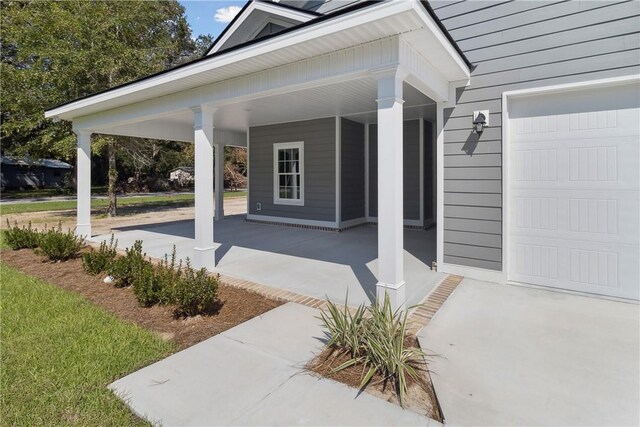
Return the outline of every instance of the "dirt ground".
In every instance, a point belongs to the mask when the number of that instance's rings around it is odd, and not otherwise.
[[[116,228],[184,220],[190,220],[194,218],[194,207],[170,208],[164,209],[156,207],[152,209],[145,209],[141,206],[134,209],[120,208],[122,215],[111,218],[104,216],[103,210],[92,210],[92,235],[110,234]],[[74,228],[76,223],[75,210],[67,210],[65,211],[49,211],[3,215],[0,224],[0,228],[6,228],[7,218],[12,225],[16,220],[19,225],[26,225],[30,220],[36,228],[44,227],[44,224],[55,225],[62,223],[63,229]],[[224,200],[225,215],[246,214],[247,197],[235,197]]]
[[[51,263],[41,256],[28,249],[14,251],[9,249],[0,251],[0,256],[3,262],[28,274],[42,279],[59,287],[80,294],[90,301],[123,319],[139,325],[156,333],[164,339],[174,341],[180,349],[191,346],[279,306],[282,302],[267,298],[256,293],[222,284],[218,287],[219,310],[211,315],[182,318],[176,318],[171,307],[158,305],[148,308],[139,306],[131,288],[117,288],[111,284],[105,284],[102,276],[93,276],[84,272],[80,257],[65,262]]]
[[[415,367],[420,375],[420,382],[408,377],[407,384],[407,393],[404,404],[405,408],[438,421],[442,421],[443,417],[437,399],[428,371],[427,365],[423,363]],[[364,374],[362,365],[355,365],[334,373],[333,369],[348,361],[349,357],[343,354],[337,354],[332,348],[326,347],[323,351],[307,364],[306,368],[318,375],[329,378],[358,389]],[[399,403],[393,382],[385,381],[381,374],[375,374],[365,389],[366,392],[395,404]],[[405,345],[420,347],[416,337],[406,338]]]

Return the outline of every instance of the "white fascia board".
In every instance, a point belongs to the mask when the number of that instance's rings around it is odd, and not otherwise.
[[[452,60],[453,59],[458,67],[463,76],[456,80],[469,79],[471,75],[470,70],[465,61],[452,44],[423,6],[419,4],[419,1],[411,1],[410,3],[417,14],[421,17],[425,24],[427,29],[435,36],[439,43],[447,52]]]
[[[437,102],[445,102],[449,101],[450,95],[450,83],[437,68],[432,65],[432,63],[425,58],[409,43],[408,43],[401,34],[400,39],[400,65],[410,74],[406,77],[407,82]]]
[[[215,44],[205,55],[209,55],[218,51],[228,40],[242,25],[251,14],[256,10],[264,11],[264,12],[303,23],[317,17],[316,15],[290,9],[267,3],[252,1],[250,5],[244,10],[242,14],[222,36],[219,40],[216,40]]]
[[[589,89],[600,87],[614,86],[624,84],[636,82],[640,82],[640,75],[636,74],[624,76],[570,83],[549,86],[539,87],[503,92],[503,97],[513,98],[516,97],[537,96],[539,95],[578,90]]]
[[[337,32],[347,30],[352,27],[362,25],[413,9],[413,2],[405,1],[393,2],[385,2],[343,15],[326,21],[319,25],[313,25],[294,31],[223,54],[208,61],[204,60],[151,78],[84,99],[46,111],[44,117],[49,118],[59,116],[64,119],[70,120],[85,114],[71,114],[76,110],[95,104],[113,99],[174,81],[214,70],[230,64],[266,54]]]

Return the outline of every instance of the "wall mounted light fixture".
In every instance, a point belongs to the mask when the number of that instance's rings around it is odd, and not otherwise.
[[[482,110],[480,111],[474,111],[473,116],[473,131],[480,135],[483,132],[485,128],[489,126],[489,110]]]

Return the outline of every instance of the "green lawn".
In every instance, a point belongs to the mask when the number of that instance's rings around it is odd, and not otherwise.
[[[136,197],[118,198],[118,206],[123,207],[183,207],[192,206],[194,202],[194,194],[178,194],[156,196]],[[28,202],[3,205],[0,210],[3,215],[31,212],[68,210],[76,208],[76,200],[70,200],[68,201]],[[96,209],[106,208],[108,205],[108,199],[93,199],[91,208]],[[245,191],[236,191],[238,192],[227,191],[224,195],[225,199],[247,196]]]
[[[59,188],[43,188],[39,189],[17,190],[2,190],[2,199],[9,200],[46,197],[71,195],[71,193]],[[92,194],[106,194],[107,187],[103,186],[96,187],[92,187]]]
[[[120,320],[76,295],[31,277],[0,263],[0,335],[2,362],[0,366],[0,425],[34,426],[39,425],[112,425],[117,426],[144,425],[105,386],[114,380],[164,357],[174,350],[171,344],[163,341],[150,332]]]

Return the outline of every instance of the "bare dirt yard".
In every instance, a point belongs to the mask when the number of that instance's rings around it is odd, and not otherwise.
[[[161,208],[157,207],[147,208],[143,206],[134,208],[124,207],[119,209],[119,215],[111,218],[106,217],[101,209],[92,211],[92,231],[93,235],[109,234],[118,228],[125,227],[183,220],[190,220],[194,218],[194,207],[175,207]],[[45,224],[52,226],[61,222],[63,229],[74,228],[76,223],[76,210],[66,210],[64,211],[47,211],[2,215],[2,221],[0,221],[0,229],[6,228],[7,220],[12,224],[17,221],[19,225],[25,225],[31,222],[35,228],[42,228]],[[225,198],[224,205],[225,215],[246,214],[247,197],[241,197]]]

